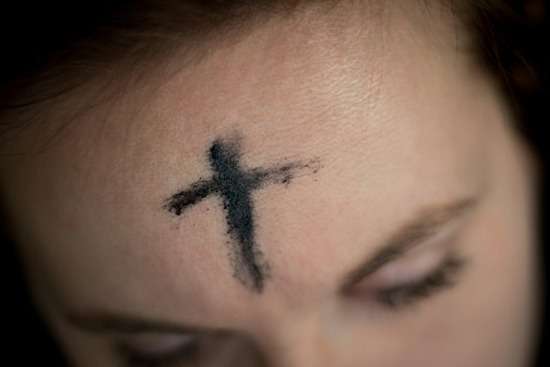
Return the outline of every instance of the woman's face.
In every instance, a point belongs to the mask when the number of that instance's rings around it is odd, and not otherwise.
[[[284,19],[273,19],[230,41],[219,41],[200,61],[184,66],[169,78],[138,82],[80,114],[41,153],[3,159],[3,196],[28,269],[35,299],[74,363],[80,366],[299,366],[376,366],[521,367],[528,358],[536,310],[531,166],[527,151],[511,127],[510,115],[495,87],[462,46],[456,22],[442,10],[426,12],[412,2],[381,9],[342,4],[329,10],[309,9]],[[31,149],[31,139],[44,133],[42,124],[30,129],[20,145]]]

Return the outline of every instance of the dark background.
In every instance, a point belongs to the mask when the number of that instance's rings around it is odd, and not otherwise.
[[[549,78],[550,60],[548,56],[550,45],[550,40],[546,35],[550,34],[547,12],[548,1],[521,1],[527,13],[531,14],[531,21],[514,24],[497,24],[495,31],[505,33],[503,40],[510,43],[510,49],[519,50],[528,68],[518,68],[518,73],[511,73],[513,80],[508,80],[504,83],[516,83],[523,86],[522,91],[512,97],[520,109],[521,120],[526,122],[522,127],[525,135],[540,158],[543,168],[540,207],[540,255],[543,271],[545,294],[548,287],[546,267],[548,263],[548,249],[544,244],[549,243],[549,179],[548,168],[550,160],[547,146],[550,142],[547,125],[550,120],[550,89]],[[6,253],[2,258],[2,268],[4,273],[3,314],[5,319],[2,352],[0,365],[33,366],[62,366],[66,365],[56,343],[50,336],[42,320],[32,305],[15,246],[0,235],[1,244]],[[3,3],[0,7],[0,45],[5,73],[32,50],[39,53],[42,46],[39,34],[45,31],[64,37],[64,30],[58,26],[54,20],[66,20],[58,24],[72,25],[70,11],[76,8],[65,8],[65,13],[44,7],[47,1],[40,8],[19,6],[16,11]],[[537,365],[543,367],[543,355],[547,354],[546,342],[549,338],[548,317],[548,305],[544,298],[544,310],[541,322],[541,335],[538,343],[539,359]],[[506,55],[501,55],[506,63]]]

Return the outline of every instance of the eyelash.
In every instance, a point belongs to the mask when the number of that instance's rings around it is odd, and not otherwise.
[[[419,280],[385,289],[378,290],[375,294],[376,300],[383,306],[392,310],[399,310],[429,297],[440,291],[451,288],[456,284],[456,279],[459,274],[467,264],[467,260],[456,255],[451,255],[440,266],[431,273]]]

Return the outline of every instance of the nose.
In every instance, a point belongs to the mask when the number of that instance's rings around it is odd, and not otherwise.
[[[316,319],[312,318],[311,320],[300,320],[290,325],[284,325],[280,329],[275,345],[271,347],[269,355],[270,367],[325,367],[343,366],[340,354],[335,346],[339,343],[333,343],[332,338],[336,336],[328,334]]]

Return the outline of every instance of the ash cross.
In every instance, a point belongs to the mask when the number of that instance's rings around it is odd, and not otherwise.
[[[208,160],[214,175],[209,179],[200,179],[185,189],[174,194],[166,200],[163,207],[177,216],[181,216],[187,209],[211,196],[216,195],[222,199],[228,233],[232,247],[232,263],[234,270],[234,276],[245,286],[259,293],[263,291],[269,267],[262,259],[262,253],[256,242],[254,202],[252,193],[268,184],[288,184],[301,172],[317,173],[320,167],[319,160],[315,159],[305,162],[295,162],[285,163],[269,168],[260,168],[246,169],[242,168],[239,139],[229,140],[216,139],[212,144],[208,152]]]

